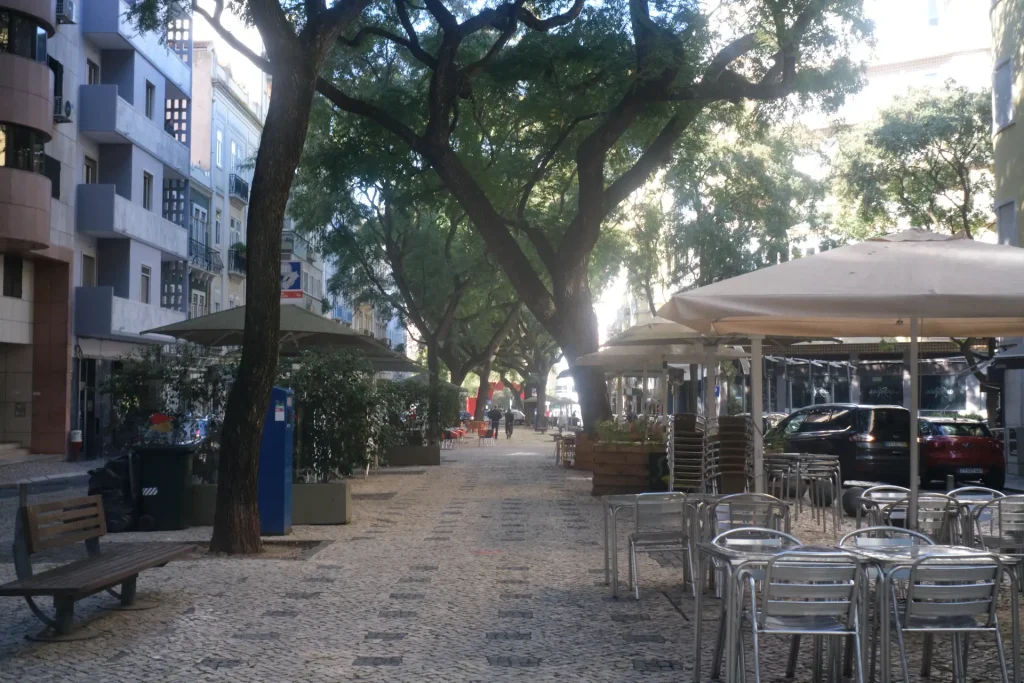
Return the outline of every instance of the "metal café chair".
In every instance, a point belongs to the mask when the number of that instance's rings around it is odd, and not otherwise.
[[[879,526],[875,527],[865,527],[846,534],[839,540],[838,548],[855,550],[861,548],[904,546],[932,546],[936,543],[926,535],[912,530],[888,526]],[[880,568],[874,565],[868,565],[865,570],[865,575],[868,580],[877,582],[876,595],[878,602],[874,614],[873,636],[870,649],[871,659],[868,678],[873,680],[876,667],[876,654],[878,635],[878,619],[881,613],[882,582],[886,579]],[[906,581],[909,577],[909,570],[902,570],[893,574],[897,594],[900,599],[905,599],[906,589]],[[845,670],[848,676],[851,669],[848,655]]]
[[[879,512],[885,504],[892,501],[894,495],[899,494],[898,497],[905,497],[911,495],[908,488],[892,485],[880,485],[867,488],[861,494],[857,507],[856,524],[860,529],[861,519],[867,517],[869,526],[880,526],[882,522]]]
[[[685,497],[679,493],[658,493],[639,494],[636,499],[635,516],[635,529],[629,536],[629,582],[634,591],[635,598],[639,601],[639,584],[637,562],[637,554],[667,551],[678,551],[684,554],[691,579],[694,575],[685,522]]]
[[[974,509],[972,515],[975,537],[983,549],[1012,557],[1016,560],[1011,570],[1015,572],[1022,591],[1024,591],[1024,530],[1024,495],[1013,495],[995,499]]]
[[[926,535],[939,544],[954,544],[959,540],[960,530],[960,505],[947,495],[932,493],[923,493],[918,496],[917,530]],[[909,504],[909,497],[885,505],[881,510],[882,526],[906,527]]]
[[[812,515],[821,522],[823,531],[827,531],[829,510],[831,515],[834,536],[838,534],[841,520],[842,479],[838,455],[804,454],[800,458],[800,478],[807,484],[811,503]]]
[[[866,585],[862,564],[853,554],[839,550],[800,548],[781,552],[771,560],[763,571],[742,567],[737,576],[737,591],[749,591],[749,607],[740,611],[740,623],[736,625],[742,632],[743,620],[750,621],[753,650],[755,683],[760,683],[759,636],[770,635],[794,636],[790,657],[791,669],[798,653],[799,636],[813,635],[813,667],[815,680],[820,680],[822,671],[821,652],[825,645],[832,680],[837,680],[843,641],[848,638],[853,642],[856,664],[856,680],[860,683],[865,681],[861,631],[864,612]]]
[[[950,635],[953,641],[951,650],[954,682],[967,683],[968,639],[972,633],[991,633],[995,638],[1002,682],[1009,681],[1003,644],[998,622],[997,607],[1002,575],[1002,564],[995,554],[952,559],[927,556],[909,565],[892,569],[886,576],[886,589],[892,596],[888,618],[896,632],[904,682],[909,680],[909,668],[904,635],[909,632]],[[906,599],[901,603],[896,600],[894,582],[897,573],[909,569]],[[923,654],[922,676],[929,677],[932,651],[927,638]],[[887,638],[882,637],[883,666],[890,666]]]
[[[713,545],[735,554],[742,558],[749,554],[769,552],[773,555],[803,545],[799,539],[783,531],[770,528],[746,527],[736,527],[718,534],[709,542]],[[722,654],[725,650],[729,625],[728,611],[730,600],[722,599],[719,626],[713,660],[712,677],[717,677],[718,669]],[[714,559],[714,569],[723,576],[717,585],[724,587],[722,598],[727,598],[734,585],[731,579],[733,567],[731,563]],[[701,613],[696,613],[695,618],[695,628],[698,632],[696,640],[699,646],[699,631],[701,627]],[[747,566],[745,570],[757,579],[761,578],[751,566]],[[736,653],[729,652],[730,658]]]
[[[768,494],[752,493],[740,493],[723,496],[708,506],[706,517],[707,531],[705,538],[712,538],[727,530],[743,527],[757,527],[789,532],[791,527],[790,506],[781,500]]]
[[[948,495],[958,501],[964,509],[961,516],[962,536],[963,541],[966,545],[979,546],[977,531],[977,524],[978,520],[973,513],[976,508],[992,500],[1005,497],[1004,493],[990,488],[978,486],[965,486],[948,492]],[[991,513],[985,513],[986,517]]]

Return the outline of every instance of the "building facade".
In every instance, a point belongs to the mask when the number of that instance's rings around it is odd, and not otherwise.
[[[301,281],[301,297],[282,298],[282,304],[298,305],[319,315],[328,315],[329,311],[325,311],[323,303],[324,296],[323,287],[324,278],[323,261],[309,241],[296,232],[292,218],[286,218],[282,238],[281,256],[283,261],[298,262]]]
[[[189,263],[189,316],[194,317],[243,305],[245,298],[245,246],[253,159],[259,146],[269,95],[269,83],[265,78],[254,95],[233,79],[231,70],[218,62],[214,43],[195,42],[193,53],[193,128],[190,171],[193,187],[190,210]]]
[[[139,32],[126,20],[127,4],[121,0],[56,1],[2,0],[0,4],[0,245],[3,287],[0,303],[0,443],[16,443],[37,453],[66,453],[70,430],[81,430],[88,440],[101,425],[96,389],[110,360],[141,342],[140,331],[184,319],[185,311],[191,98],[191,18],[182,12],[166,35]]]

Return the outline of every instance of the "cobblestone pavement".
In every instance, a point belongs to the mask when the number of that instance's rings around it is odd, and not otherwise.
[[[0,597],[0,681],[400,681],[404,682],[575,681],[691,681],[692,600],[682,595],[678,557],[641,558],[642,597],[613,600],[603,581],[600,507],[590,495],[588,474],[554,467],[550,442],[526,434],[492,448],[469,448],[444,452],[441,467],[386,470],[354,483],[355,521],[343,527],[296,527],[293,539],[332,541],[301,560],[207,558],[178,562],[140,575],[139,598],[157,600],[160,606],[146,612],[105,612],[98,608],[112,599],[98,595],[78,603],[77,618],[95,638],[71,643],[39,644],[23,640],[39,626],[23,602]],[[781,680],[786,641],[770,639],[762,659],[766,681]],[[209,539],[209,527],[180,532],[118,535],[108,541]],[[997,681],[987,649],[972,639],[977,681]],[[939,643],[933,680],[951,680],[943,642]],[[0,554],[0,584],[15,577],[9,554]],[[813,537],[809,515],[802,516],[795,533]],[[797,681],[810,681],[808,654],[803,654]],[[33,501],[77,495],[79,489],[37,496]],[[13,501],[0,498],[0,516],[13,516]],[[0,542],[5,552],[10,544],[9,527],[0,527]]]

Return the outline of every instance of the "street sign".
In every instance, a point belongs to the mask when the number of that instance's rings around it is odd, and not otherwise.
[[[297,261],[281,261],[281,299],[296,298],[302,298],[301,262]]]

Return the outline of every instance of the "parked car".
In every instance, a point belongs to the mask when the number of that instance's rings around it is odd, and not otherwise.
[[[847,404],[823,404],[800,409],[792,413],[765,436],[766,447],[781,448],[788,452],[834,454],[839,456],[841,475],[844,482],[884,483],[905,486],[909,483],[910,460],[909,453],[909,435],[910,413],[903,407]]]
[[[516,409],[512,410],[515,425],[525,425],[526,421],[526,417],[523,412]]]
[[[921,420],[921,466],[922,482],[945,481],[946,476],[952,474],[957,482],[970,482],[979,481],[987,488],[1002,489],[1005,483],[1006,461],[1002,442],[993,436],[986,425],[982,421],[945,418],[930,418]]]
[[[467,422],[473,420],[473,415],[467,411],[463,410],[464,411],[460,411],[459,418],[460,422]]]

